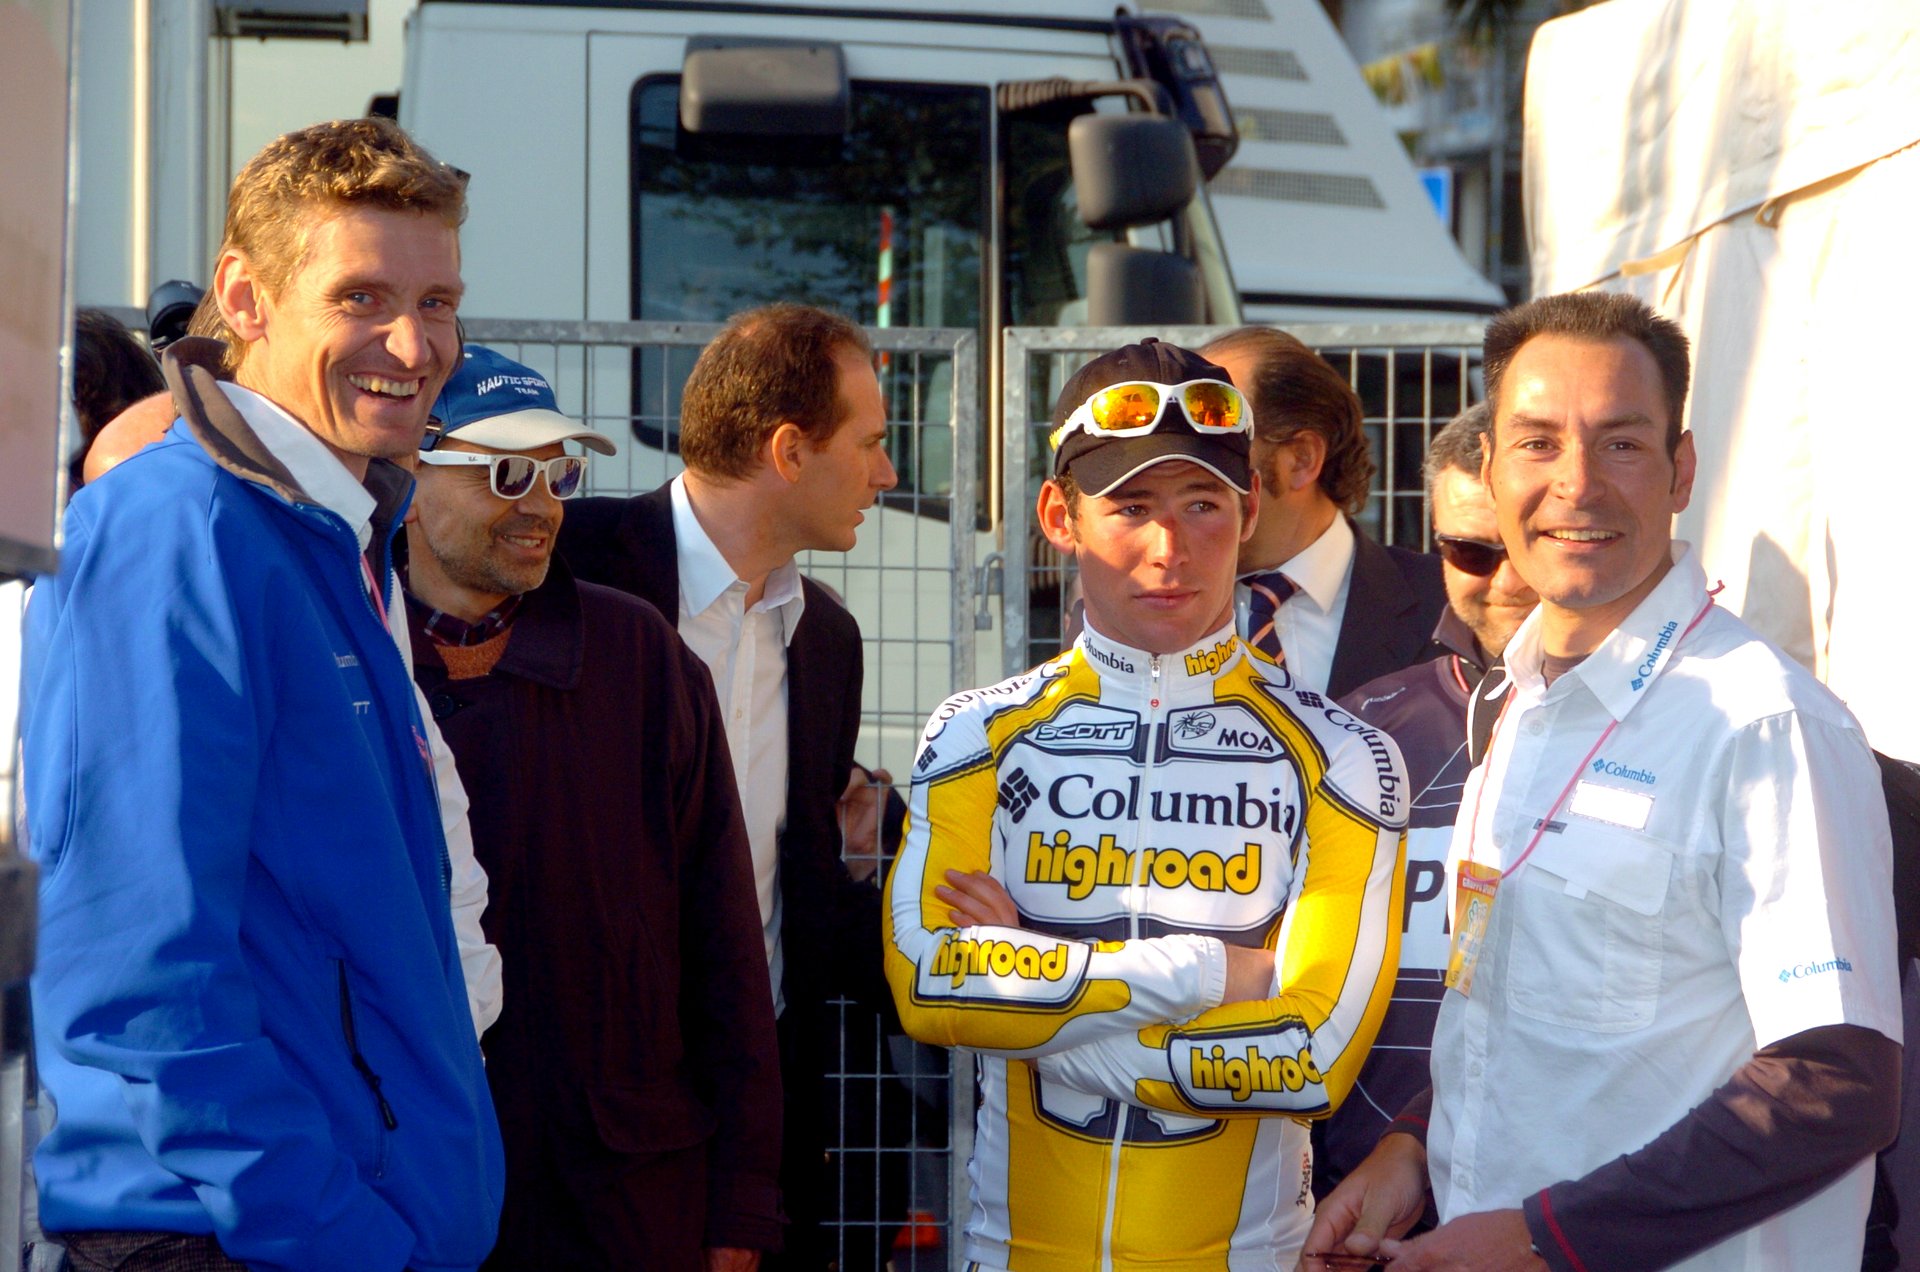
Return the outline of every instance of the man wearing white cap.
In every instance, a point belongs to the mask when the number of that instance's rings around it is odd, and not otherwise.
[[[655,609],[630,595],[576,581],[552,553],[566,501],[584,489],[586,456],[567,453],[567,442],[610,455],[613,443],[562,414],[544,377],[487,349],[470,346],[437,403],[409,515],[407,591],[417,678],[455,755],[470,798],[476,850],[493,883],[486,929],[505,960],[506,1010],[483,1042],[508,1158],[507,1200],[490,1269],[561,1267],[749,1268],[778,1241],[779,1083],[769,988],[751,866],[725,738],[707,671]]]

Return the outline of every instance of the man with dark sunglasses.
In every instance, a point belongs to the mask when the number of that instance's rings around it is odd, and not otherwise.
[[[780,1237],[776,1179],[780,1096],[769,990],[747,846],[722,724],[707,670],[654,608],[635,597],[575,580],[553,552],[566,501],[583,490],[586,456],[565,454],[567,442],[610,455],[613,442],[559,413],[551,385],[536,371],[471,345],[436,404],[408,524],[407,598],[418,680],[456,757],[469,794],[476,852],[493,883],[486,930],[504,956],[506,1007],[482,1042],[507,1152],[506,1205],[489,1269],[640,1266],[694,1272],[712,1259],[748,1267]]]
[[[1469,743],[1469,709],[1487,708],[1480,687],[1511,637],[1539,599],[1508,563],[1491,502],[1480,481],[1483,436],[1490,420],[1487,407],[1477,404],[1435,434],[1424,461],[1424,475],[1449,603],[1432,636],[1443,655],[1373,680],[1342,700],[1343,707],[1394,737],[1406,761],[1411,793],[1399,975],[1379,1041],[1356,1081],[1359,1097],[1343,1103],[1316,1139],[1315,1188],[1322,1196],[1365,1158],[1397,1112],[1429,1084],[1429,1047],[1443,990],[1442,977],[1447,961],[1445,863],[1461,791],[1476,755]],[[1478,713],[1489,727],[1498,703]]]

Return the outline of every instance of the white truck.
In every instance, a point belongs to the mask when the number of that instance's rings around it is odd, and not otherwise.
[[[1262,319],[1423,317],[1494,308],[1499,294],[1466,268],[1439,225],[1324,14],[1313,0],[1261,0],[1258,39],[1295,45],[1237,59],[1239,84],[1270,125],[1320,95],[1325,132],[1345,140],[1307,174],[1300,142],[1263,133],[1254,167],[1229,167],[1242,138],[1197,19],[1137,15],[1103,0],[1058,0],[1045,6],[894,0],[886,6],[645,0],[563,5],[511,0],[424,0],[410,18],[398,118],[435,153],[473,174],[462,260],[474,330],[555,374],[564,402],[623,443],[623,459],[598,466],[597,491],[642,491],[673,473],[678,390],[710,325],[747,306],[782,298],[826,304],[872,327],[913,333],[884,348],[883,384],[898,420],[894,457],[902,479],[851,555],[809,565],[843,593],[870,639],[871,752],[900,772],[921,715],[960,682],[992,681],[1025,657],[1018,637],[976,666],[974,631],[998,630],[1004,615],[988,594],[1022,605],[1059,583],[1016,521],[1044,464],[1045,446],[1013,420],[1043,418],[1066,357],[1002,366],[1007,329],[1230,327],[1244,318],[1236,270],[1257,271]],[[1206,183],[1212,177],[1241,225],[1232,270]]]

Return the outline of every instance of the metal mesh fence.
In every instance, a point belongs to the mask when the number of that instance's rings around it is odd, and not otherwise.
[[[1001,654],[1004,674],[1013,674],[1057,653],[1071,619],[1076,589],[1070,566],[1040,537],[1032,517],[1039,486],[1051,470],[1047,436],[1054,397],[1074,371],[1097,354],[1152,336],[1193,349],[1226,332],[1226,328],[1011,328],[1006,331],[1002,402],[1005,446],[1000,495],[1007,568]],[[1428,548],[1431,520],[1420,468],[1433,433],[1483,394],[1478,362],[1483,324],[1464,321],[1420,326],[1296,325],[1285,328],[1343,372],[1360,397],[1376,470],[1367,505],[1357,519],[1364,529],[1382,542]]]
[[[905,777],[924,720],[950,692],[975,682],[974,650],[979,611],[974,566],[979,373],[976,335],[968,330],[872,329],[890,421],[890,451],[902,484],[869,513],[853,552],[805,554],[799,567],[842,597],[861,625],[866,655],[859,759]],[[948,1170],[954,1108],[962,1109],[960,1162],[971,1134],[971,1069],[942,1051],[885,1032],[873,1011],[842,1000],[838,1062],[827,1076],[832,1094],[828,1155],[821,1165],[833,1200],[829,1251],[843,1272],[957,1267],[958,1251],[948,1237],[953,1191],[965,1178]],[[620,454],[593,459],[588,493],[621,496],[650,491],[682,470],[677,444],[680,393],[693,361],[719,328],[702,324],[473,321],[465,324],[468,341],[493,347],[549,376],[562,410],[617,441]],[[856,877],[877,887],[885,867],[882,827],[898,832],[899,808],[884,813],[887,791],[876,787],[846,809],[847,863]]]
[[[976,335],[964,329],[873,329],[891,427],[890,450],[902,482],[869,517],[853,552],[808,554],[800,568],[837,592],[860,623],[867,655],[859,759],[905,777],[920,727],[949,693],[1018,672],[1057,652],[1075,588],[1070,568],[1036,535],[1032,508],[1051,458],[1045,440],[1053,397],[1072,372],[1094,355],[1150,335],[1194,348],[1224,328],[1014,328],[1005,331],[998,543],[977,529],[982,424],[975,386],[983,382]],[[965,1214],[974,1093],[972,1059],[887,1034],[872,1011],[841,1001],[839,1060],[830,1074],[833,1135],[822,1167],[836,1201],[830,1250],[842,1272],[960,1268],[956,1220]],[[617,441],[620,454],[593,459],[588,493],[615,496],[645,493],[678,473],[678,404],[688,370],[718,327],[694,324],[479,320],[466,323],[467,340],[498,349],[550,377],[562,410]],[[1465,321],[1414,328],[1331,325],[1288,328],[1345,374],[1360,396],[1377,472],[1361,524],[1383,542],[1428,546],[1429,513],[1420,468],[1431,434],[1482,393],[1478,364],[1481,324]],[[846,860],[855,877],[878,884],[889,855],[883,829],[897,829],[899,808],[885,806],[886,788],[872,787],[868,805],[848,804]],[[976,660],[976,633],[996,626],[987,598],[999,592],[1000,646]]]

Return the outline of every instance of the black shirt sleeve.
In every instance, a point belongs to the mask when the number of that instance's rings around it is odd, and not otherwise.
[[[1534,1244],[1555,1272],[1587,1268],[1664,1269],[1810,1197],[1891,1141],[1898,1131],[1901,1046],[1864,1026],[1834,1025],[1807,1030],[1762,1049],[1713,1094],[1643,1148],[1618,1158],[1579,1179],[1558,1183],[1524,1200],[1523,1209]]]

